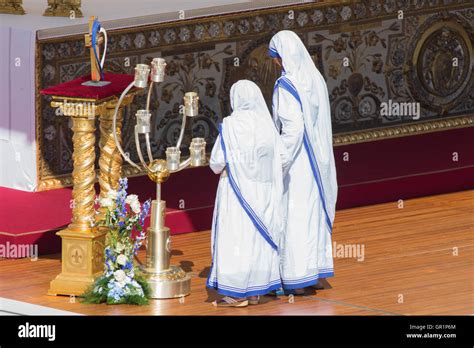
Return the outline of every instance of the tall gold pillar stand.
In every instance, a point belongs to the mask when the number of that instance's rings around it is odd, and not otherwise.
[[[58,233],[62,240],[62,272],[51,282],[48,294],[53,295],[81,295],[88,286],[93,283],[95,278],[103,272],[103,266],[104,258],[103,254],[106,231],[99,231],[95,226],[95,192],[94,185],[96,177],[95,166],[95,119],[104,109],[104,102],[98,105],[95,100],[74,98],[74,100],[54,96],[50,106],[60,108],[61,115],[72,118],[73,144],[73,186],[71,206],[72,210],[72,220],[69,226]]]
[[[104,250],[107,232],[106,227],[97,227],[96,222],[104,217],[105,211],[101,211],[97,216],[95,212],[95,205],[96,193],[94,185],[98,177],[100,189],[100,197],[106,197],[110,190],[117,190],[122,170],[122,158],[117,149],[113,132],[113,118],[118,99],[115,95],[104,100],[86,99],[54,96],[50,106],[61,109],[60,115],[72,118],[73,144],[73,171],[72,176],[73,186],[71,206],[72,210],[72,219],[70,225],[65,229],[57,233],[62,239],[62,272],[51,282],[48,294],[53,295],[81,295],[104,270]],[[131,103],[136,93],[132,92],[124,99],[118,111],[117,124],[117,138],[121,139],[120,133],[122,120],[123,107]],[[98,175],[95,168],[96,119],[99,119],[100,136],[99,143],[100,151]]]

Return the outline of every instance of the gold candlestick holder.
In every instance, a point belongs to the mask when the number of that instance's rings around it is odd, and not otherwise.
[[[156,183],[156,199],[152,201],[150,226],[147,231],[148,235],[147,240],[146,262],[140,265],[147,278],[151,289],[151,298],[158,299],[182,297],[190,294],[190,276],[179,267],[171,265],[171,238],[169,228],[165,226],[165,216],[166,202],[161,199],[161,185],[168,179],[171,174],[182,170],[190,166],[196,167],[206,165],[205,142],[203,138],[193,138],[190,145],[190,157],[182,162],[180,156],[180,148],[184,133],[187,118],[198,116],[198,95],[194,92],[187,92],[184,97],[184,113],[179,137],[176,146],[170,147],[166,150],[166,159],[153,159],[150,143],[150,126],[151,114],[149,109],[152,90],[155,83],[163,82],[166,63],[163,58],[155,58],[150,67],[145,64],[138,64],[135,69],[135,80],[123,93],[116,108],[117,112],[120,106],[120,100],[124,98],[130,89],[134,86],[140,88],[149,88],[146,109],[138,110],[136,114],[136,124],[134,134],[137,153],[140,161],[140,165],[136,164],[123,151],[118,141],[116,145],[125,160],[133,166],[139,169],[144,169],[151,180]],[[141,140],[144,136],[148,162],[142,152]]]

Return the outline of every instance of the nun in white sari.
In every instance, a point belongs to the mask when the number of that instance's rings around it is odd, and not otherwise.
[[[277,132],[261,92],[257,85],[251,81],[241,80],[233,85],[230,92],[232,114],[224,119],[211,155],[210,166],[214,173],[221,174],[216,197],[212,229],[212,266],[206,285],[226,297],[213,305],[239,307],[258,303],[258,297],[281,287],[279,267],[280,263],[278,247],[281,234],[284,225],[282,197],[283,186],[282,169],[287,157],[285,148]]]
[[[334,276],[331,239],[337,194],[337,185],[335,164],[333,152],[330,107],[327,87],[324,78],[315,66],[308,52],[299,37],[293,31],[280,31],[271,39],[269,53],[283,68],[282,76],[276,81],[273,98],[273,118],[291,158],[288,173],[284,179],[287,202],[287,225],[281,241],[281,276],[284,289],[297,289],[300,295],[304,287],[316,285],[319,279]]]

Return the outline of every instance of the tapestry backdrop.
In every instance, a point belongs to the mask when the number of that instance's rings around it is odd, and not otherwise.
[[[197,91],[200,97],[200,114],[189,127],[187,136],[205,137],[209,151],[217,135],[217,127],[222,118],[230,113],[229,90],[234,82],[243,78],[255,81],[261,88],[267,101],[270,102],[274,83],[281,72],[267,56],[268,42],[274,33],[283,29],[293,30],[301,36],[318,68],[326,78],[330,96],[335,143],[349,143],[353,138],[350,134],[360,134],[358,140],[372,140],[383,135],[388,126],[409,126],[434,121],[471,117],[473,113],[473,32],[472,27],[474,8],[468,1],[417,0],[413,1],[374,0],[343,5],[310,4],[169,23],[110,32],[106,67],[108,71],[133,74],[136,63],[150,63],[154,57],[164,57],[168,63],[166,81],[156,88],[152,101],[152,144],[154,157],[164,157],[165,148],[175,143],[179,133],[181,118],[179,110],[185,91]],[[56,115],[46,97],[38,97],[37,114],[39,157],[39,179],[46,182],[41,189],[46,189],[48,178],[61,178],[62,185],[69,185],[72,168],[72,150],[70,120]],[[89,55],[81,35],[60,40],[40,41],[38,45],[39,64],[37,70],[38,90],[85,75],[90,73]],[[135,102],[124,115],[124,149],[137,161],[132,136],[136,109],[145,107],[146,95],[135,97]],[[401,115],[381,111],[382,103],[419,102],[419,115]]]

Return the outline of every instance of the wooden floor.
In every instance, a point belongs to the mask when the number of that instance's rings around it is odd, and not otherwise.
[[[216,309],[210,303],[217,297],[213,291],[206,290],[205,283],[210,264],[210,232],[204,232],[182,235],[174,237],[172,262],[179,265],[192,274],[192,294],[183,300],[157,300],[145,307],[129,306],[88,305],[70,302],[69,297],[54,297],[46,295],[49,283],[60,271],[59,255],[45,256],[35,262],[28,260],[0,260],[0,297],[31,303],[78,313],[98,315],[318,315],[439,315],[474,314],[474,191],[462,192],[405,201],[402,210],[398,206],[397,202],[345,210],[337,212],[333,236],[336,245],[363,245],[365,253],[363,262],[353,258],[335,257],[335,277],[329,279],[325,289],[314,293],[309,292],[303,297],[295,297],[293,302],[287,296],[275,299],[266,297],[261,305],[238,309]]]

